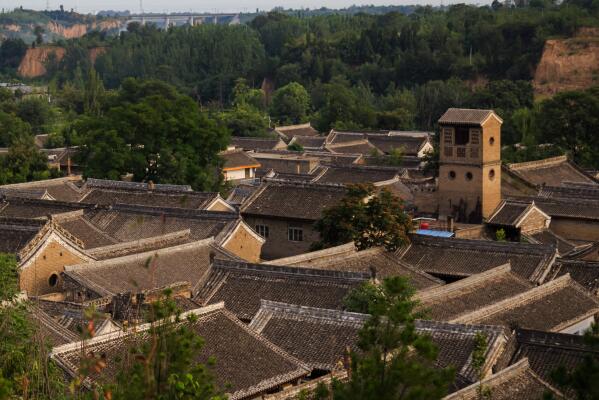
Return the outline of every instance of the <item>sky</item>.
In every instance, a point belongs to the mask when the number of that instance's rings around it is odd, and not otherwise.
[[[426,4],[438,5],[442,3],[446,4],[455,3],[473,3],[477,1],[467,0],[402,0],[389,3],[389,0],[383,1],[368,0],[364,3],[360,3],[355,0],[220,0],[216,1],[196,0],[142,0],[144,11],[149,12],[175,12],[179,11],[208,12],[253,12],[258,8],[262,10],[269,10],[278,6],[297,9],[302,8],[319,8],[324,6],[330,8],[342,8],[357,4],[391,5]],[[102,10],[129,10],[136,13],[140,11],[140,0],[0,0],[0,8],[11,9],[21,6],[30,9],[44,10],[48,1],[50,9],[58,9],[61,4],[68,10],[72,8],[83,13],[92,13]]]

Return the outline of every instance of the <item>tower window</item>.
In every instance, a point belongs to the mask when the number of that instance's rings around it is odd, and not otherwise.
[[[492,169],[490,170],[488,175],[490,180],[494,180],[495,176],[495,172],[494,169]]]
[[[489,145],[493,146],[495,142],[495,141],[494,137],[490,137],[489,140]]]
[[[56,273],[52,273],[54,274],[51,274],[48,280],[48,282],[49,286],[54,287],[57,285],[58,281],[58,276]]]
[[[448,175],[448,176],[450,180],[454,180],[456,177],[456,175],[455,171],[450,171]]]
[[[465,177],[467,181],[471,181],[473,178],[473,174],[471,172],[467,172],[465,175]]]
[[[456,127],[455,130],[455,145],[466,145],[469,141],[469,128],[467,127]]]

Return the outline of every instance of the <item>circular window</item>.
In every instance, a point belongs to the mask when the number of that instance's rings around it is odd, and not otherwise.
[[[52,287],[56,286],[58,282],[58,276],[56,273],[52,273],[54,274],[51,274],[48,280],[49,285]]]
[[[450,171],[448,175],[450,177],[448,178],[452,180],[456,178],[456,174],[455,171]]]
[[[489,178],[490,180],[494,180],[495,176],[495,172],[494,169],[491,169],[489,172]]]
[[[467,172],[465,175],[465,177],[467,181],[471,181],[473,178],[473,174],[471,172]]]
[[[490,137],[489,139],[489,143],[491,146],[494,145],[495,141],[494,137]]]

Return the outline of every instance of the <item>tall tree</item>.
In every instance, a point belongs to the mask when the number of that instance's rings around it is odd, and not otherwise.
[[[368,283],[348,296],[346,303],[352,310],[370,313],[370,317],[360,332],[358,345],[359,351],[351,353],[351,373],[348,382],[336,382],[333,386],[333,399],[338,400],[357,400],[378,399],[382,400],[411,399],[416,400],[441,399],[446,393],[454,374],[452,368],[440,369],[434,366],[438,353],[436,347],[428,336],[417,334],[415,321],[419,316],[415,309],[417,302],[412,298],[415,292],[405,277],[399,277],[386,278],[379,286]],[[352,307],[358,305],[357,309]]]
[[[391,252],[409,241],[408,234],[412,229],[411,217],[405,212],[402,200],[391,193],[388,189],[384,188],[377,193],[375,187],[369,184],[350,185],[347,194],[338,205],[333,206],[323,211],[322,218],[316,222],[315,227],[320,234],[321,242],[318,244],[322,247],[329,247],[347,243],[353,241],[357,248],[361,250],[375,246],[383,246]]]
[[[270,109],[272,117],[281,124],[298,124],[306,121],[310,104],[310,98],[305,88],[300,84],[296,82],[292,82],[276,90],[273,96]]]
[[[173,87],[158,81],[140,81],[129,79],[123,83],[123,87],[100,116],[86,116],[75,123],[74,127],[77,132],[84,133],[84,146],[80,158],[83,163],[85,176],[114,179],[131,172],[135,181],[151,181],[158,183],[188,184],[199,190],[217,190],[220,182],[218,152],[226,147],[228,140],[228,132],[213,119],[201,111],[196,103],[189,97],[178,93]]]

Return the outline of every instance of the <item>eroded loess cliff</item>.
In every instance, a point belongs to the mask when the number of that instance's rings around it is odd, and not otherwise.
[[[582,89],[599,84],[599,29],[593,28],[582,28],[575,37],[566,39],[554,39],[546,41],[543,53],[535,73],[534,80],[535,95],[541,98],[551,96],[561,91]]]
[[[18,68],[18,73],[21,77],[32,78],[43,76],[46,72],[45,62],[53,55],[58,62],[64,57],[65,49],[61,47],[52,47],[48,46],[46,47],[39,47],[31,49],[28,49]]]

